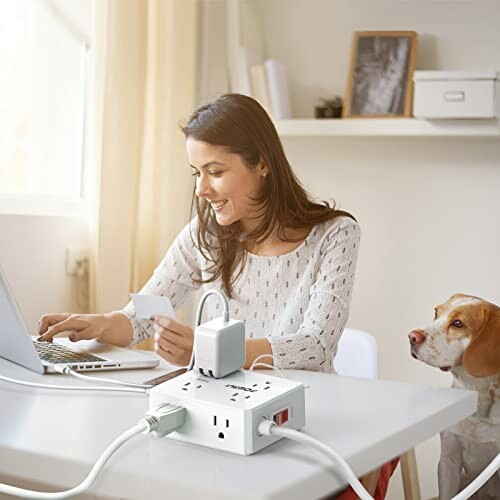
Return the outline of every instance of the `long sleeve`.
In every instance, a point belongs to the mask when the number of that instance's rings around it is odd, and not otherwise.
[[[168,297],[172,303],[174,310],[181,306],[193,291],[199,288],[199,284],[193,280],[201,278],[201,255],[195,247],[191,237],[194,233],[194,227],[196,223],[196,218],[190,224],[186,225],[170,247],[165,256],[154,272],[152,276],[140,291],[141,294],[160,295]],[[135,312],[133,303],[129,302],[120,312],[126,315],[131,322],[134,331],[132,344],[136,344],[153,335],[154,331],[151,321],[137,317]]]
[[[360,239],[360,228],[354,220],[347,220],[340,225],[327,232],[319,249],[319,257],[310,291],[310,299],[301,323],[296,333],[269,338],[276,365],[285,368],[305,369],[319,371],[331,371],[332,361],[337,349],[337,345],[347,321],[348,316]]]

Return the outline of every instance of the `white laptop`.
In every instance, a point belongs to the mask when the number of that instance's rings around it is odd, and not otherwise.
[[[35,336],[31,336],[7,281],[5,274],[0,266],[0,357],[40,373],[58,373],[54,368],[54,364],[66,364],[76,371],[93,371],[153,368],[159,364],[159,359],[152,354],[144,353],[128,349],[102,344],[94,340],[77,342],[78,348],[66,338],[56,339],[52,342],[37,342]]]

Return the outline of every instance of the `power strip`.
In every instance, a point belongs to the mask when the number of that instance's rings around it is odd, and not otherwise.
[[[278,425],[295,430],[302,428],[305,424],[305,408],[304,387],[302,383],[288,379],[276,377],[251,371],[238,371],[220,379],[211,378],[191,370],[150,390],[150,411],[165,403],[183,406],[187,411],[187,418],[185,424],[175,432],[171,433],[166,437],[243,455],[250,455],[279,440],[280,436],[262,436],[257,431],[258,424],[265,418],[272,420]]]

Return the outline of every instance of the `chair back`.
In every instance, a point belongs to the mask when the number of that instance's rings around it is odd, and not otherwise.
[[[345,328],[339,342],[337,352],[333,362],[334,367],[339,375],[349,376],[374,379],[378,378],[378,350],[375,338],[367,332],[355,329]]]

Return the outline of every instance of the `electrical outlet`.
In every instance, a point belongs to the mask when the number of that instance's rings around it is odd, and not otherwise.
[[[278,436],[262,436],[257,431],[258,424],[265,418],[272,420],[278,425],[297,430],[305,425],[305,410],[304,387],[302,383],[290,379],[275,377],[271,375],[239,370],[223,378],[217,379],[205,376],[193,370],[150,389],[150,409],[154,409],[166,402],[185,407],[188,415],[185,424],[166,437],[244,455],[249,455],[280,439]]]
[[[76,277],[78,270],[82,268],[82,264],[86,261],[88,265],[89,253],[88,249],[76,248],[66,248],[65,263],[65,270],[67,275]]]
[[[230,423],[230,419],[215,415],[213,415],[213,423],[215,434],[217,434],[218,439],[225,439],[229,434]]]

